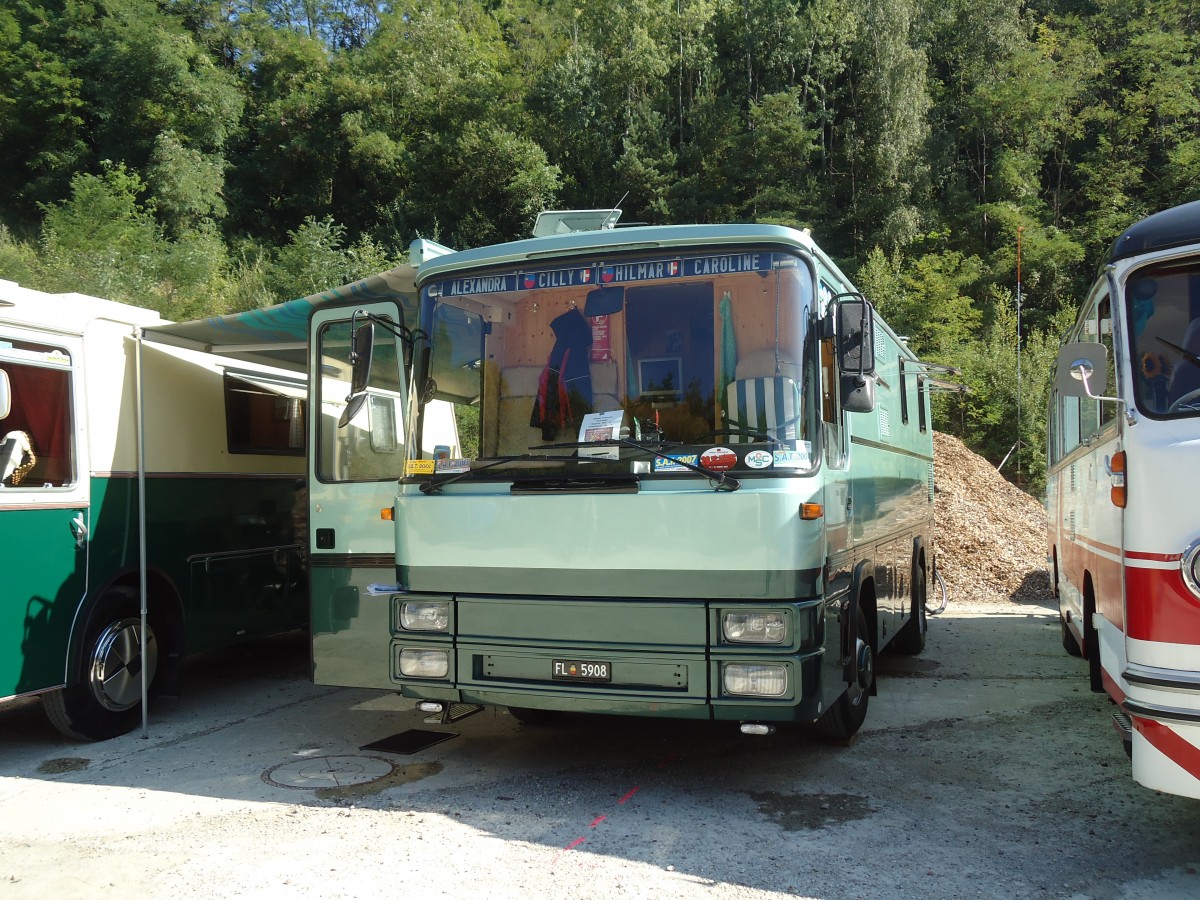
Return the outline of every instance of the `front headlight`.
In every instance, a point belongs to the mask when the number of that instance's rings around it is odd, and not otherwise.
[[[423,678],[446,678],[449,668],[449,652],[445,650],[435,650],[406,648],[401,651],[399,661],[400,674],[406,677]]]
[[[772,697],[783,697],[787,691],[787,670],[785,666],[773,664],[726,664],[723,668],[723,687],[726,694],[734,695]]]
[[[783,611],[766,611],[732,612],[726,611],[722,617],[722,633],[726,641],[741,643],[767,643],[778,644],[784,642],[786,635],[786,619]]]
[[[1191,544],[1184,552],[1180,561],[1182,575],[1187,586],[1195,595],[1200,596],[1200,538]]]
[[[400,604],[400,624],[403,629],[411,631],[438,632],[447,632],[449,625],[449,602],[442,600],[433,601],[427,600],[406,600]]]

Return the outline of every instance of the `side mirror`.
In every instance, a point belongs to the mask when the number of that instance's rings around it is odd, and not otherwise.
[[[837,342],[840,368],[844,374],[856,373],[860,375],[873,374],[875,369],[874,348],[873,311],[870,303],[859,295],[857,299],[848,299],[840,301],[837,306]]]
[[[11,387],[7,372],[0,369],[0,420],[5,418],[11,413]]]
[[[353,332],[350,355],[351,370],[351,394],[358,394],[365,390],[369,382],[373,354],[374,334],[374,323],[369,321]]]
[[[1103,344],[1096,342],[1079,342],[1064,344],[1059,351],[1055,379],[1055,386],[1059,393],[1065,396],[1088,397],[1095,399],[1105,399],[1098,396],[1097,389],[1102,390],[1108,379],[1107,348]]]
[[[848,412],[872,412],[876,406],[875,391],[876,382],[874,377],[870,375],[851,374],[842,376],[841,383],[842,407]]]
[[[358,415],[369,397],[365,392],[369,381],[373,353],[374,333],[374,324],[369,321],[352,332],[350,353],[351,375],[351,390],[347,401],[347,405],[339,419],[338,427],[343,428]]]

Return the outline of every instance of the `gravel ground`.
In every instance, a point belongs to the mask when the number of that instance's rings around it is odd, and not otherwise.
[[[438,897],[465,898],[875,898],[1191,898],[1200,895],[1200,804],[1139,788],[1108,722],[1108,699],[1087,691],[1084,665],[1062,653],[1054,611],[1048,604],[953,601],[933,620],[927,649],[920,657],[880,657],[878,690],[863,731],[851,747],[831,746],[792,731],[748,739],[729,725],[566,715],[551,727],[524,727],[501,710],[488,710],[447,727],[425,725],[410,702],[390,694],[315,686],[306,677],[307,644],[295,637],[211,657],[189,671],[188,695],[158,708],[147,738],[134,734],[99,745],[71,744],[49,729],[34,702],[0,709],[0,898],[317,898]],[[409,730],[426,730],[453,737],[408,755],[361,749],[370,742]],[[307,786],[283,785],[283,772],[306,770]],[[382,778],[356,784],[356,774],[374,765]]]

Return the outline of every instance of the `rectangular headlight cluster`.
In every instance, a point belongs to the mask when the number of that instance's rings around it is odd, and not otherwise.
[[[785,641],[787,629],[785,612],[781,611],[725,611],[722,616],[722,633],[726,641],[740,643],[781,644]]]
[[[449,650],[438,650],[406,648],[401,650],[399,660],[400,674],[406,677],[421,678],[445,678],[449,671]]]
[[[403,600],[400,605],[399,614],[400,626],[405,630],[427,632],[447,632],[449,627],[449,600]]]
[[[722,680],[724,692],[730,695],[769,697],[783,697],[787,692],[787,670],[785,666],[774,664],[736,664],[732,663],[722,666]]]

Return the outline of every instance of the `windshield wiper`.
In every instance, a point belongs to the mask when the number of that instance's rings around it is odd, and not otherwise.
[[[1197,366],[1200,366],[1200,357],[1194,354],[1182,347],[1161,337],[1156,337],[1158,341],[1181,354],[1184,359]]]
[[[703,466],[687,462],[656,448],[679,447],[684,446],[677,442],[658,442],[653,446],[626,438],[613,438],[605,440],[586,442],[573,442],[539,445],[539,449],[577,449],[622,446],[643,452],[668,461],[705,476],[714,482],[714,491],[737,491],[741,485],[740,480],[724,473],[709,469]]]
[[[526,453],[520,455],[499,457],[491,460],[485,464],[448,475],[440,479],[432,479],[419,485],[419,489],[422,493],[431,494],[440,492],[443,487],[454,482],[481,471],[507,463],[539,459],[557,460],[562,457],[539,454]]]

